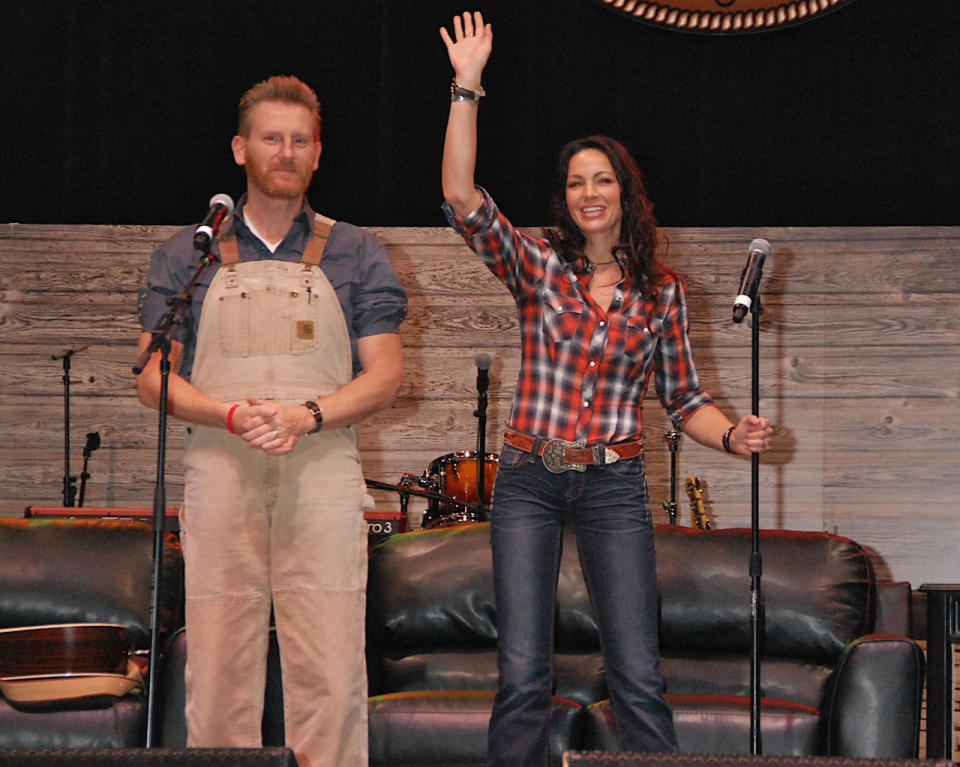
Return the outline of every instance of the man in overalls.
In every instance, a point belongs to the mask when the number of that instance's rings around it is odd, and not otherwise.
[[[406,296],[382,244],[362,229],[314,214],[304,196],[321,155],[319,105],[313,90],[294,77],[274,77],[250,89],[240,101],[238,134],[231,143],[236,162],[246,170],[248,190],[212,248],[217,260],[200,274],[182,324],[173,333],[168,403],[170,415],[187,422],[184,501],[180,522],[186,584],[188,746],[252,748],[260,745],[270,613],[273,607],[281,656],[286,740],[302,767],[367,765],[368,743],[364,629],[367,535],[362,511],[365,489],[353,424],[394,403],[403,370],[398,326],[406,314]],[[140,302],[141,352],[150,346],[151,332],[167,309],[167,298],[182,293],[199,261],[192,227],[179,232],[155,251]],[[157,408],[160,392],[159,353],[154,354],[137,381],[141,402]]]

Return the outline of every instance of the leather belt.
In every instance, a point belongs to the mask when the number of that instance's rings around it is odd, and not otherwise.
[[[525,452],[535,453],[541,457],[545,468],[554,473],[560,473],[568,470],[585,471],[588,465],[601,466],[614,463],[621,459],[633,458],[643,453],[643,440],[612,444],[597,443],[587,446],[585,439],[572,442],[556,439],[544,440],[509,429],[504,433],[504,442],[509,445]]]

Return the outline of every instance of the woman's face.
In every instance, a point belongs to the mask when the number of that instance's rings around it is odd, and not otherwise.
[[[622,214],[619,180],[606,154],[598,149],[588,148],[577,152],[569,161],[566,184],[566,204],[573,220],[587,239],[597,236],[611,236],[615,241],[619,239]]]

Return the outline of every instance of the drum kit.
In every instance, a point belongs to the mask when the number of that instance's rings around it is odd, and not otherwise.
[[[477,450],[462,450],[442,455],[433,460],[421,475],[404,474],[397,486],[366,479],[367,487],[399,492],[401,512],[406,516],[410,496],[427,498],[427,510],[423,515],[421,528],[430,529],[489,520],[489,504],[498,467],[499,455],[485,450],[486,417],[491,359],[490,354],[480,353],[474,358],[477,369],[477,407],[473,415],[478,419]]]
[[[427,498],[427,508],[422,518],[422,530],[485,521],[489,518],[489,505],[498,468],[499,454],[487,452],[481,462],[479,451],[463,450],[442,455],[433,460],[421,475],[404,474],[397,486],[366,480],[368,486],[400,493],[401,511],[405,517],[410,495]],[[691,506],[691,526],[709,531],[713,525],[705,505],[699,477],[688,477],[684,484]],[[670,428],[664,436],[671,455],[671,469],[670,473],[671,499],[662,503],[671,525],[677,525],[678,507],[676,499],[677,472],[676,455],[682,435]]]
[[[407,517],[409,498],[413,496],[425,498],[428,504],[421,523],[421,529],[441,528],[489,520],[489,505],[499,464],[499,455],[483,450],[485,391],[480,355],[478,357],[478,390],[481,395],[474,415],[481,418],[476,450],[463,450],[445,454],[433,459],[421,475],[404,474],[398,484],[394,485],[366,479],[367,487],[397,492],[400,496],[400,508],[403,518]],[[671,427],[665,433],[664,438],[670,453],[670,500],[662,502],[670,524],[677,525],[678,507],[676,498],[677,480],[677,455],[682,436]],[[696,477],[687,477],[685,488],[690,501],[692,526],[702,530],[710,530],[712,524],[704,502],[700,480]]]
[[[486,453],[482,462],[479,452],[463,450],[443,455],[432,461],[420,477],[408,473],[400,480],[401,506],[405,506],[405,497],[412,488],[419,487],[430,492],[427,501],[427,509],[423,516],[421,528],[430,529],[486,520],[488,516],[488,507],[498,466],[498,453]],[[481,494],[480,478],[481,473],[483,485]]]

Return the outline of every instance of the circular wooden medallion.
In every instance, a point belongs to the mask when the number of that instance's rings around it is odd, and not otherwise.
[[[714,34],[736,34],[768,31],[813,19],[849,3],[854,0],[727,0],[666,0],[662,2],[643,0],[594,0],[611,11],[637,21],[680,31]]]

